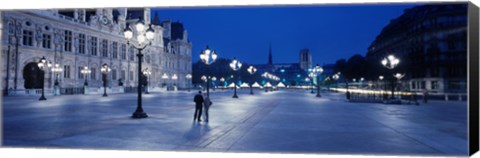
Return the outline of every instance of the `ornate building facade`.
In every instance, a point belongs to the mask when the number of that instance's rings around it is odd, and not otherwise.
[[[377,63],[377,67],[382,67],[380,61],[391,53],[401,59],[397,71],[406,75],[402,80],[404,84],[403,89],[420,92],[424,90],[439,94],[448,93],[466,93],[467,65],[467,4],[463,3],[448,3],[446,4],[424,5],[405,10],[403,15],[393,20],[385,27],[368,48],[368,52],[365,58],[371,63]],[[379,71],[379,76],[386,72]]]
[[[163,34],[170,31],[163,26],[151,22],[150,9],[98,8],[99,9],[49,10],[28,10],[6,11],[2,13],[2,46],[1,50],[2,60],[2,88],[17,91],[28,89],[39,89],[41,81],[38,76],[39,68],[37,64],[43,56],[51,62],[53,67],[57,66],[63,70],[59,72],[54,72],[50,68],[46,71],[44,84],[46,89],[53,88],[55,80],[59,81],[59,85],[64,93],[66,89],[82,88],[86,80],[89,87],[102,87],[102,73],[100,69],[101,65],[108,64],[111,70],[107,75],[108,87],[115,87],[121,85],[128,87],[136,87],[138,80],[137,73],[138,58],[136,57],[137,51],[133,46],[128,44],[123,35],[123,31],[128,23],[134,23],[140,20],[144,21],[147,26],[151,24],[156,33],[151,45],[142,51],[144,55],[142,68],[148,69],[151,73],[148,77],[149,87],[161,87],[166,85],[161,83],[171,83],[181,88],[187,86],[189,81],[185,76],[191,72],[191,45],[185,32],[183,39],[179,40],[171,40]],[[83,74],[81,70],[86,67],[90,70],[90,74]],[[168,74],[169,78],[162,78],[163,74]],[[172,79],[172,76],[177,76],[177,79]]]

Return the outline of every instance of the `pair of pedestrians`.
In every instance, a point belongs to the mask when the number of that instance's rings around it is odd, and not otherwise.
[[[212,103],[208,95],[205,95],[205,97],[202,96],[202,92],[200,90],[199,93],[195,95],[194,100],[194,101],[196,104],[195,106],[194,121],[196,120],[200,122],[201,121],[202,109],[203,107],[205,114],[205,121],[208,122],[209,115],[208,114],[209,107],[213,104]]]

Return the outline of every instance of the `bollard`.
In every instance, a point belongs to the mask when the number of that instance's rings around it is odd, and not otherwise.
[[[448,94],[445,94],[445,101],[448,101]]]
[[[462,101],[462,98],[461,94],[458,94],[458,100],[461,101]]]

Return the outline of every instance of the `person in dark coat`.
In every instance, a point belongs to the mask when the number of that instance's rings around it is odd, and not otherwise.
[[[201,91],[199,91],[199,93],[195,95],[194,100],[195,104],[196,103],[195,107],[194,120],[194,122],[196,118],[198,120],[196,121],[201,121],[202,108],[202,105],[204,101],[204,99],[201,93]]]

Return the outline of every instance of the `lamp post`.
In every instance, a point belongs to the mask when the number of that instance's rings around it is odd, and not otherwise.
[[[145,89],[145,94],[149,94],[148,89],[148,87],[149,83],[148,85],[149,79],[147,78],[151,75],[151,71],[147,68],[143,70],[142,73],[143,73],[145,78],[144,82],[146,83],[144,83],[145,87],[144,85]]]
[[[206,48],[206,49],[200,53],[200,58],[202,62],[206,64],[207,74],[208,77],[209,75],[209,65],[216,61],[217,56],[216,52],[209,49],[208,44]],[[209,96],[209,86],[208,82],[209,78],[206,79],[207,87],[207,96]]]
[[[310,80],[311,82],[310,84],[311,86],[310,85],[311,89],[310,87],[311,91],[310,93],[312,94],[316,93],[312,90],[314,89],[313,86],[314,88],[313,84],[313,80],[316,76],[317,75],[313,72],[310,72],[308,76],[310,77],[308,78],[312,78]]]
[[[135,32],[136,36],[136,45],[134,42],[134,46],[138,51],[137,58],[138,56],[138,79],[137,90],[138,96],[137,103],[137,107],[135,111],[132,116],[134,118],[145,118],[149,116],[143,111],[142,104],[141,81],[142,73],[141,75],[142,57],[143,57],[142,50],[143,50],[149,45],[151,45],[151,41],[154,39],[155,33],[152,27],[151,26],[147,29],[145,31],[145,26],[143,22],[140,20],[135,25],[134,30],[127,25],[127,26],[124,31],[124,36],[127,40],[127,44],[130,44],[130,41],[134,35]]]
[[[41,71],[40,70],[42,78],[41,83],[42,88],[41,93],[41,97],[39,99],[40,101],[45,100],[47,100],[45,96],[44,95],[44,87],[45,75],[45,71],[48,70],[49,67],[51,67],[51,63],[47,61],[45,57],[42,57],[39,62],[38,64],[37,64]],[[47,67],[46,69],[44,68]]]
[[[330,87],[331,83],[330,83],[332,79],[331,78],[330,76],[329,76],[325,78],[323,82],[326,84],[327,84],[327,90],[330,91]]]
[[[242,65],[241,62],[240,62],[234,57],[233,61],[230,64],[230,68],[232,68],[232,70],[236,72],[240,69]],[[237,89],[237,85],[238,73],[237,76],[234,81],[234,94],[232,98],[238,98],[236,90]]]
[[[191,81],[190,81],[192,77],[192,75],[191,74],[187,74],[186,77],[187,81],[188,79],[187,84],[188,88],[188,92],[190,92],[190,85]]]
[[[319,80],[320,75],[323,71],[323,68],[321,67],[317,64],[316,65],[313,69],[313,71],[315,74],[317,78],[317,93],[316,97],[321,97],[320,92],[320,82],[319,84],[320,78]]]
[[[226,78],[222,77],[220,79],[221,84],[222,83],[224,89],[225,87],[225,79]]]
[[[400,60],[393,55],[390,55],[388,56],[381,61],[381,64],[386,68],[390,70],[393,70],[400,62]],[[394,85],[394,81],[392,78],[391,91],[391,95],[390,99],[395,99],[394,94],[394,90],[395,92],[394,87],[395,89]]]
[[[167,90],[168,87],[166,81],[168,78],[169,80],[169,77],[167,73],[163,73],[162,78],[164,80],[164,84]]]
[[[337,92],[338,88],[338,82],[337,82],[340,76],[340,73],[339,72],[335,74],[331,77],[335,80],[335,92]]]
[[[401,85],[402,85],[400,81],[405,75],[406,74],[397,73],[393,75],[396,79],[397,77],[398,82],[400,82],[400,89],[399,87],[400,91],[402,87]],[[397,87],[397,84],[395,84],[395,87]]]
[[[103,97],[107,97],[108,96],[106,92],[107,82],[107,75],[109,71],[110,73],[110,69],[108,65],[109,64],[104,63],[101,68],[102,75],[102,79],[103,83],[104,91]]]
[[[175,74],[173,74],[172,77],[174,88],[174,90],[178,89],[176,88],[177,86],[176,81],[178,78],[179,77]]]
[[[311,83],[310,80],[309,76],[308,78],[307,76],[305,79],[305,82],[307,82],[307,88],[309,87],[309,83]],[[309,89],[307,89],[307,90],[308,90]]]
[[[216,84],[215,83],[217,79],[214,75],[213,77],[211,77],[213,89],[214,92],[216,88]]]
[[[60,64],[53,64],[56,66],[52,67],[52,72],[53,72],[55,77],[54,86],[54,95],[57,95],[57,91],[59,87],[57,86],[59,86],[59,82],[58,77],[59,79],[59,73],[63,71],[63,69],[58,65]]]
[[[252,75],[253,77],[253,75],[257,70],[255,67],[251,66],[246,70]],[[250,94],[253,95],[254,94],[253,91],[253,82],[251,82],[250,85]]]
[[[84,86],[88,86],[88,84],[87,77],[88,79],[87,75],[91,73],[91,71],[86,65],[81,71],[81,72],[83,75],[85,79],[84,84]]]
[[[386,99],[386,97],[384,95],[384,90],[386,87],[386,86],[383,82],[384,76],[379,76],[380,84],[384,84],[384,87],[381,87],[382,91],[381,89],[381,94],[384,99]]]
[[[56,66],[52,67],[52,71],[54,74],[55,78],[54,85],[57,86],[59,85],[59,80],[58,82],[59,76],[58,72],[59,73],[63,71],[63,69],[58,65],[60,64],[56,64],[54,65]]]

